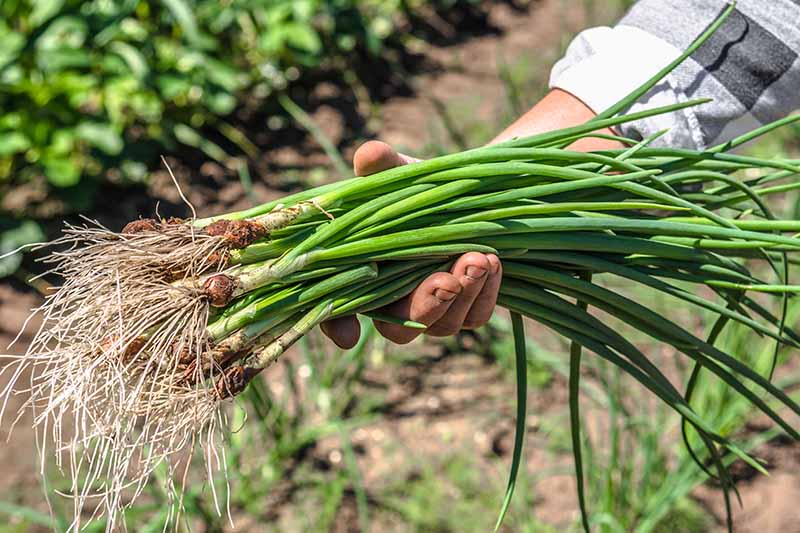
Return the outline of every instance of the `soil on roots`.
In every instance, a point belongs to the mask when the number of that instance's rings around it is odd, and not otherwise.
[[[112,525],[123,505],[139,494],[154,469],[194,443],[198,436],[213,429],[218,403],[213,387],[213,367],[209,379],[190,383],[183,379],[189,357],[200,361],[207,350],[208,305],[201,285],[193,282],[201,273],[220,268],[207,259],[225,247],[225,236],[205,234],[184,223],[166,223],[154,228],[146,224],[126,233],[114,233],[97,224],[67,227],[63,236],[50,245],[54,250],[42,261],[51,268],[46,273],[64,280],[61,286],[50,290],[34,313],[41,320],[24,354],[12,358],[2,371],[9,376],[1,397],[23,394],[29,398],[19,408],[19,414],[31,411],[42,457],[56,456],[56,466],[70,476],[76,520],[80,518],[89,498],[100,499],[94,511],[106,514]],[[179,271],[183,284],[172,283]]]

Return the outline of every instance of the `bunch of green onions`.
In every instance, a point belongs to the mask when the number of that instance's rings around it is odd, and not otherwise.
[[[586,308],[594,307],[688,356],[699,369],[714,373],[796,439],[800,434],[763,399],[763,392],[800,415],[800,407],[766,378],[714,345],[726,322],[740,323],[781,345],[797,347],[800,337],[752,296],[754,292],[779,297],[784,310],[788,294],[800,291],[800,286],[789,284],[788,270],[800,248],[800,239],[785,232],[800,232],[800,221],[775,219],[765,202],[767,195],[800,188],[800,182],[774,186],[775,181],[797,174],[800,161],[766,160],[729,154],[725,152],[776,125],[704,152],[646,147],[648,143],[624,140],[631,148],[591,153],[572,152],[561,147],[598,127],[597,123],[569,131],[556,132],[402,167],[333,187],[303,193],[282,202],[312,202],[326,210],[272,233],[270,239],[231,252],[225,276],[234,281],[233,301],[213,314],[207,330],[216,343],[228,343],[248,353],[230,362],[216,386],[220,396],[238,393],[252,377],[278,359],[287,347],[324,320],[357,313],[385,321],[398,321],[376,310],[409,294],[428,274],[449,269],[457,255],[472,251],[497,254],[503,262],[503,279],[498,304],[512,312],[516,341],[525,342],[521,315],[545,325],[573,342],[571,384],[575,453],[579,453],[577,397],[581,346],[619,367],[683,416],[686,425],[699,433],[719,469],[716,476],[730,486],[720,458],[724,447],[760,470],[764,468],[720,434],[689,405],[693,385],[680,392],[639,349]],[[702,339],[642,304],[591,281],[617,277],[682,300],[686,308],[698,307],[719,316],[710,338]],[[526,362],[524,345],[517,348],[518,414],[514,475],[520,458],[524,423]],[[773,269],[776,281],[767,281],[752,266],[760,260]],[[764,173],[743,183],[731,174],[756,169]],[[251,216],[272,209],[270,204],[234,216]],[[425,328],[419,324],[399,320],[405,326]]]
[[[127,246],[147,266],[135,281],[165,301],[192,298],[204,326],[188,340],[177,336],[178,311],[159,312],[152,320],[130,302],[141,295],[110,274],[109,293],[121,303],[102,302],[112,310],[91,309],[93,294],[71,304],[102,324],[110,341],[121,346],[114,356],[114,377],[104,383],[125,383],[116,392],[135,401],[116,402],[116,420],[134,410],[131,420],[165,415],[150,410],[156,392],[206,398],[214,408],[239,392],[296,341],[324,320],[355,314],[423,329],[424,325],[380,314],[381,308],[408,295],[427,275],[448,269],[459,255],[473,251],[498,254],[504,265],[499,304],[510,311],[516,343],[517,385],[517,428],[510,480],[498,527],[509,503],[520,461],[525,424],[526,372],[523,318],[532,319],[571,340],[570,408],[583,525],[588,524],[583,494],[577,394],[582,346],[623,370],[682,416],[687,445],[689,432],[697,433],[711,461],[696,461],[727,489],[733,485],[721,458],[729,451],[760,470],[764,469],[692,408],[691,398],[698,371],[712,372],[797,440],[800,434],[771,404],[773,400],[800,416],[800,407],[770,381],[715,344],[726,323],[739,323],[781,346],[800,347],[800,336],[784,323],[788,297],[800,289],[789,281],[789,270],[800,247],[800,221],[777,219],[766,204],[770,195],[800,188],[800,183],[785,180],[800,172],[800,161],[762,159],[729,153],[743,143],[800,117],[790,117],[703,152],[650,147],[655,137],[638,141],[594,132],[623,123],[704,103],[700,100],[618,116],[698,47],[721,25],[730,9],[681,56],[636,91],[587,124],[424,161],[300,192],[246,211],[180,223],[138,221],[127,231],[107,237],[111,247]],[[687,309],[704,309],[718,318],[705,340],[647,307],[594,281],[615,277],[681,300]],[[598,309],[692,359],[696,369],[686,387],[680,391],[641,350],[589,310]],[[122,471],[102,471],[128,477],[134,448],[170,440],[162,456],[149,456],[146,473],[188,439],[155,429],[142,439],[141,424],[115,428],[113,454],[121,440],[131,439]],[[179,244],[184,248],[212,242],[200,252],[171,256],[169,250],[152,251],[147,243],[176,230],[192,233]],[[588,135],[619,139],[627,148],[588,153],[567,150],[571,143]],[[93,380],[112,357],[106,348],[82,350],[82,377]],[[41,420],[64,415],[53,402],[68,396],[49,392]],[[79,444],[91,449],[90,440],[107,438],[99,424],[89,423]],[[182,430],[197,435],[215,418],[213,409]],[[780,312],[773,312],[755,293],[776,298]],[[45,379],[55,390],[53,366],[68,364],[50,361]],[[107,333],[122,323],[124,341]],[[66,310],[55,318],[77,325]],[[129,486],[120,481],[106,490],[110,493]],[[93,264],[100,265],[104,254],[94,253]],[[168,386],[152,387],[155,380],[169,381]],[[744,182],[733,175],[743,171],[749,177]],[[120,504],[116,499],[107,509],[111,514]]]

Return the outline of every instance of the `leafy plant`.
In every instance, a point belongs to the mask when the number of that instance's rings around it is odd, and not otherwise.
[[[232,0],[225,2],[206,0],[123,0],[115,3],[102,0],[6,0],[0,6],[0,183],[6,186],[44,176],[51,187],[58,189],[75,187],[84,179],[108,178],[117,182],[142,182],[155,155],[181,144],[196,147],[209,157],[231,164],[230,150],[254,157],[258,151],[242,132],[231,124],[231,114],[243,100],[257,108],[312,71],[341,69],[356,57],[375,57],[384,53],[386,40],[397,39],[409,11],[431,2],[423,0],[381,2],[374,0]],[[206,127],[218,132],[216,144],[200,132]],[[444,5],[455,3],[447,0],[433,0],[433,4]]]

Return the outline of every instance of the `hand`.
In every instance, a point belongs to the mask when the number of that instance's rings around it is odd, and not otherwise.
[[[385,308],[382,312],[428,325],[426,333],[436,336],[449,336],[464,328],[475,328],[487,323],[495,307],[502,275],[502,267],[497,256],[491,254],[469,253],[459,258],[448,273],[436,273],[426,279],[407,297]],[[490,144],[514,138],[582,124],[595,116],[594,111],[576,97],[560,89],[553,89],[538,103],[497,136]],[[361,146],[354,155],[354,168],[356,176],[363,176],[418,160],[399,153],[385,143],[370,141]],[[360,327],[355,317],[350,316],[328,321],[322,325],[323,332],[342,348],[350,348],[356,344],[360,336]],[[386,338],[400,344],[409,342],[419,335],[421,330],[375,321],[376,328]],[[614,140],[586,137],[572,144],[570,150],[585,151],[621,148],[622,144]],[[614,134],[610,128],[598,130],[606,134]]]
[[[495,308],[502,276],[502,267],[497,255],[471,252],[460,257],[448,272],[438,272],[428,277],[408,296],[380,310],[383,313],[422,323],[428,326],[424,333],[434,336],[450,336],[463,329],[470,329],[482,326],[489,320]],[[360,146],[354,156],[354,171],[357,176],[364,176],[390,168],[414,162],[418,160],[399,153],[383,142],[370,141]],[[321,330],[340,347],[345,349],[353,347],[360,337],[360,326],[355,316],[348,316],[331,320],[322,324]],[[420,334],[421,330],[375,320],[376,329],[389,340],[399,344],[409,343]]]

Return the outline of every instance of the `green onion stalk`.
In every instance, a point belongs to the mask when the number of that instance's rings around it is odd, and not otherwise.
[[[118,234],[97,227],[69,228],[64,242],[80,245],[50,256],[66,284],[42,306],[46,323],[17,369],[34,368],[31,392],[37,423],[65,448],[82,448],[91,461],[72,472],[107,495],[142,484],[156,467],[219,422],[218,405],[241,392],[253,378],[276,361],[295,342],[325,320],[356,314],[422,329],[425,325],[382,314],[381,308],[408,295],[427,275],[448,269],[459,255],[473,251],[497,254],[504,266],[498,304],[511,312],[516,336],[519,411],[512,473],[498,527],[512,494],[524,435],[524,316],[549,328],[572,342],[570,390],[576,393],[582,348],[618,367],[682,416],[685,434],[694,431],[706,450],[707,461],[690,448],[700,467],[719,479],[727,494],[732,482],[719,457],[732,452],[758,469],[764,468],[691,406],[695,378],[681,391],[649,356],[591,310],[599,310],[684,355],[700,371],[714,374],[795,439],[800,433],[784,416],[800,408],[785,392],[716,343],[718,332],[706,339],[599,281],[616,279],[680,300],[676,315],[702,310],[718,318],[718,330],[733,322],[773,340],[778,347],[800,347],[800,335],[786,324],[787,301],[800,287],[789,280],[800,249],[800,221],[777,218],[768,205],[774,195],[799,188],[800,161],[743,156],[730,152],[752,139],[799,119],[791,116],[704,151],[651,147],[656,137],[640,140],[613,136],[626,147],[583,154],[566,148],[573,142],[619,124],[703,104],[703,99],[627,114],[620,114],[707,39],[730,13],[729,9],[696,43],[639,89],[588,123],[431,159],[299,192],[247,210],[188,221],[137,219]],[[63,416],[77,416],[76,435],[64,438],[60,428]],[[575,449],[582,515],[586,519],[579,446]],[[577,411],[572,418],[574,442],[579,429]],[[775,299],[777,312],[764,303],[764,298]]]

